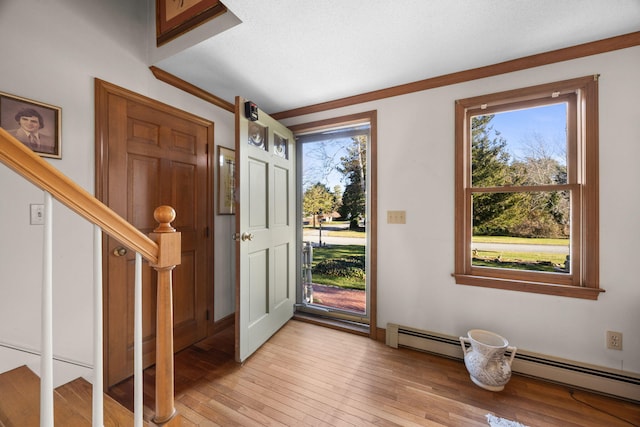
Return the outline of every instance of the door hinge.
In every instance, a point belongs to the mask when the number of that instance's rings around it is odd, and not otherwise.
[[[210,320],[210,312],[208,308],[205,313],[205,316],[207,321]]]
[[[208,226],[204,228],[204,234],[205,238],[209,238],[210,230]]]

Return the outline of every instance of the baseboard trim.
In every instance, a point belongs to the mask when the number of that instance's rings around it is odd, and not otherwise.
[[[519,374],[592,391],[640,403],[640,375],[634,373],[597,366],[518,349],[512,365],[512,371]],[[434,332],[388,323],[386,330],[386,344],[394,348],[403,347],[427,352],[458,359],[463,359],[463,354],[459,338]]]
[[[5,342],[0,342],[0,347],[19,352],[36,356],[41,358],[41,351],[36,349],[30,348],[26,346],[13,344]],[[82,368],[93,369],[93,365],[91,364],[53,354],[52,359],[54,361],[77,366]]]
[[[214,322],[210,331],[209,336],[211,336],[230,327],[233,327],[235,323],[235,313],[232,313]]]

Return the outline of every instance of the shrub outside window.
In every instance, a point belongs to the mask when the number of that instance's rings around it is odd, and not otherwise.
[[[455,101],[456,157],[455,279],[458,284],[479,286],[590,299],[596,299],[603,290],[599,288],[598,186],[598,100],[597,75],[563,81]]]

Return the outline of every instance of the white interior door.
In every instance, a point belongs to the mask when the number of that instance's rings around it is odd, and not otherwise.
[[[292,132],[259,109],[256,121],[248,120],[245,113],[245,100],[239,97],[236,100],[236,185],[238,202],[236,224],[237,277],[236,288],[236,361],[243,362],[293,316],[295,298],[296,238],[295,217],[295,142]]]

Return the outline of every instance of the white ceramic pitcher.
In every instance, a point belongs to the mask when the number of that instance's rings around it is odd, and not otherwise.
[[[460,342],[463,350],[465,365],[470,374],[471,380],[477,385],[485,389],[492,391],[501,391],[509,380],[511,376],[511,365],[516,354],[517,348],[508,345],[508,341],[500,335],[487,331],[478,329],[468,330],[468,337],[460,337]],[[507,351],[511,352],[510,357],[507,358],[505,354]],[[470,343],[470,348],[465,345]]]

